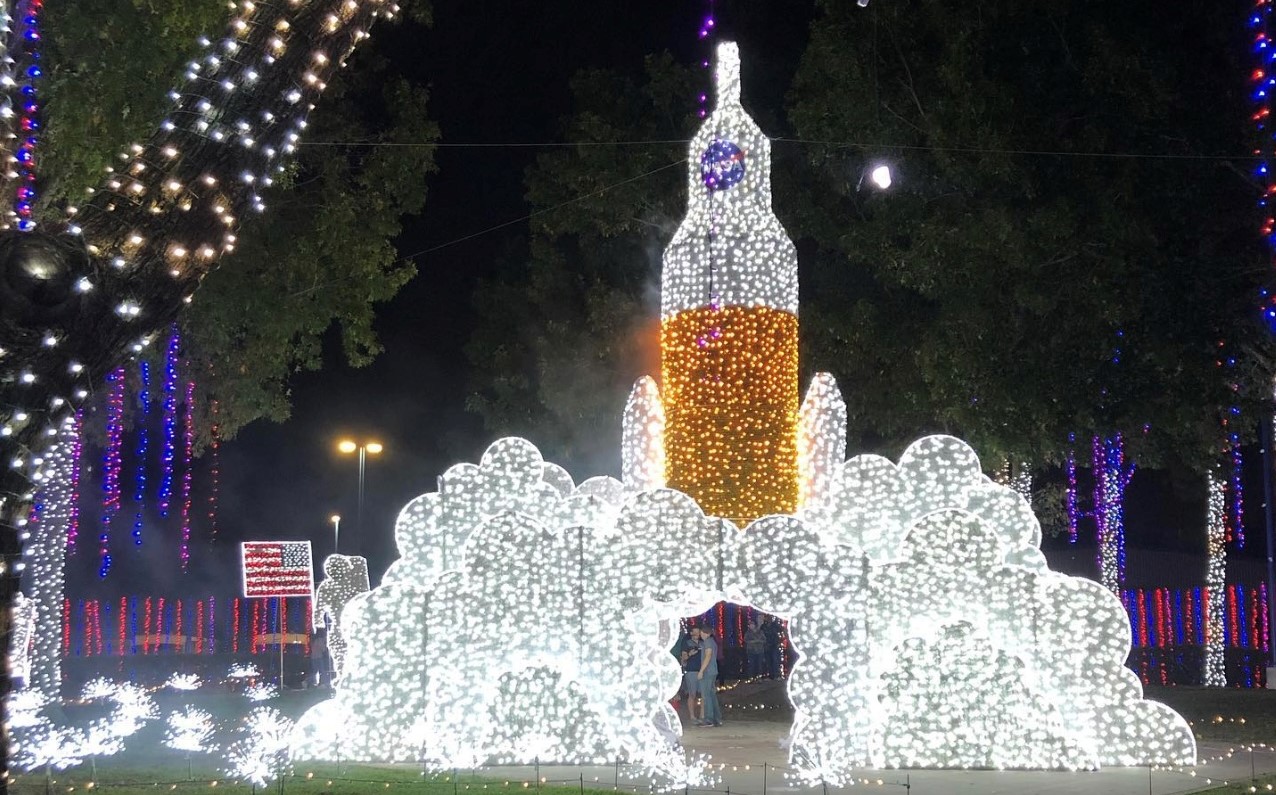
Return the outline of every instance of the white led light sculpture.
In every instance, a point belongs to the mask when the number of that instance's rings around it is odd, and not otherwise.
[[[248,782],[254,787],[265,787],[268,782],[280,778],[290,770],[291,764],[289,748],[293,723],[274,708],[260,707],[253,710],[245,721],[241,738],[230,747],[225,772],[233,778]]]
[[[439,492],[417,499],[400,515],[398,576],[352,601],[342,614],[350,643],[347,672],[334,697],[304,715],[293,738],[299,757],[419,760],[441,769],[490,763],[629,760],[665,784],[692,779],[678,745],[680,724],[667,703],[679,687],[679,666],[670,653],[679,619],[727,599],[789,618],[791,640],[802,655],[788,686],[796,714],[790,748],[795,767],[829,782],[845,781],[856,767],[912,764],[1020,768],[1085,768],[1111,764],[1188,764],[1196,755],[1187,722],[1163,706],[1142,700],[1140,682],[1123,664],[1131,643],[1128,619],[1119,602],[1096,583],[1049,572],[1039,549],[1040,527],[1021,496],[985,477],[972,450],[952,437],[928,437],[910,445],[898,465],[877,456],[859,456],[833,469],[803,515],[764,517],[741,532],[728,521],[704,515],[688,496],[663,488],[624,497],[619,488],[589,502],[544,486],[545,463],[525,440],[495,442],[478,467],[453,467]],[[440,546],[454,544],[445,570]],[[688,570],[687,550],[703,551]],[[928,660],[943,664],[923,675]]]
[[[1143,700],[1139,680],[1123,664],[1130,647],[1129,619],[1117,599],[1096,583],[1050,572],[1040,551],[1041,529],[1024,497],[984,476],[974,451],[954,437],[930,436],[909,446],[898,464],[876,455],[844,461],[847,408],[831,376],[817,376],[798,412],[796,253],[770,206],[769,141],[740,106],[739,50],[727,43],[719,47],[718,107],[692,142],[688,214],[666,252],[662,286],[662,391],[648,378],[634,385],[624,415],[624,483],[599,477],[577,486],[524,439],[502,439],[490,446],[479,465],[456,465],[440,479],[439,491],[408,503],[395,525],[399,555],[378,588],[353,598],[340,614],[349,654],[336,695],[303,715],[292,738],[296,756],[420,762],[440,770],[485,764],[628,761],[665,787],[697,786],[706,774],[680,747],[681,724],[668,703],[679,689],[681,667],[671,654],[680,620],[725,599],[789,619],[789,640],[801,654],[788,683],[795,714],[789,745],[792,763],[807,779],[842,784],[857,768],[905,765],[1052,768],[1193,763],[1196,749],[1188,723],[1164,706]],[[665,484],[694,489],[702,503],[756,519],[743,531]]]
[[[191,753],[202,752],[215,729],[215,725],[212,715],[207,711],[189,706],[180,711],[172,713],[167,720],[167,729],[164,740],[165,745],[175,750]]]
[[[622,480],[628,489],[639,491],[665,487],[666,458],[664,446],[665,414],[658,387],[650,376],[642,376],[632,388],[624,410],[622,429]]]
[[[255,683],[245,689],[243,695],[249,700],[255,702],[267,701],[278,696],[279,692],[275,687],[267,683]]]
[[[317,586],[313,609],[313,625],[318,629],[327,624],[327,648],[333,664],[335,680],[339,680],[343,670],[346,648],[341,622],[341,610],[357,595],[371,590],[366,559],[360,556],[333,554],[324,559],[323,568],[325,579]]]
[[[846,453],[847,425],[847,409],[838,385],[831,374],[822,372],[816,374],[809,387],[799,413],[797,442],[799,482],[798,502],[799,510],[828,488],[826,481],[844,460]]]
[[[164,684],[164,686],[174,690],[183,691],[189,691],[198,689],[202,684],[202,682],[198,675],[193,674],[173,673]]]
[[[105,702],[111,705],[109,712],[83,726],[66,726],[53,708],[56,702],[37,689],[25,690],[12,695],[8,701],[13,760],[18,767],[27,770],[43,768],[62,769],[78,764],[91,757],[111,756],[123,750],[125,741],[157,716],[156,706],[148,693],[139,686],[129,683],[118,683],[96,678],[84,686],[80,698],[85,702]]]

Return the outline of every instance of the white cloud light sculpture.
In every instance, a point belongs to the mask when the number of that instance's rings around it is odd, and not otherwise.
[[[695,780],[679,746],[680,724],[667,702],[678,691],[679,667],[670,653],[679,620],[724,599],[787,616],[794,645],[809,649],[793,671],[789,691],[796,713],[790,744],[793,765],[828,782],[845,781],[856,767],[913,766],[1074,769],[1108,765],[1193,763],[1196,749],[1187,722],[1164,706],[1144,700],[1137,677],[1123,665],[1130,643],[1128,620],[1119,602],[1097,583],[1049,571],[1039,549],[1040,527],[1021,495],[984,477],[974,452],[957,438],[936,436],[914,442],[896,464],[879,456],[858,456],[826,473],[799,516],[767,516],[741,531],[725,520],[705,516],[689,496],[663,488],[628,495],[614,479],[593,479],[575,488],[525,440],[503,439],[490,446],[480,465],[454,466],[441,480],[441,491],[413,500],[400,515],[395,532],[401,555],[379,588],[355,598],[342,613],[350,644],[346,675],[334,697],[303,716],[293,737],[295,755],[305,758],[422,760],[441,769],[499,762],[629,760],[665,783]],[[678,565],[689,549],[704,550],[703,568],[691,582]]]

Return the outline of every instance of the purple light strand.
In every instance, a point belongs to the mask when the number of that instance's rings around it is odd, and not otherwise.
[[[167,518],[172,491],[177,432],[177,403],[178,357],[180,346],[180,337],[175,325],[169,339],[165,361],[165,375],[163,387],[163,429],[162,470],[158,496],[158,506],[161,517]]]
[[[191,535],[192,481],[192,466],[194,439],[194,398],[195,382],[187,381],[185,389],[183,448],[183,458],[181,528],[182,537],[180,555],[181,569],[184,574],[188,569],[190,559],[189,544]]]
[[[707,54],[701,62],[701,69],[710,70],[712,64],[713,48],[712,37],[716,26],[715,7],[715,0],[707,0],[707,6],[704,18],[702,19],[698,35],[698,39],[707,43]],[[709,92],[707,88],[698,95],[698,116],[703,119],[708,115]]]
[[[107,406],[107,449],[104,457],[102,526],[99,538],[99,553],[100,557],[99,578],[105,578],[109,572],[112,562],[110,551],[110,531],[113,519],[120,507],[120,482],[126,378],[124,368],[119,368],[108,375],[109,391]]]
[[[71,479],[71,499],[70,503],[67,542],[68,553],[73,554],[77,550],[80,510],[79,502],[80,496],[80,469],[82,449],[83,427],[83,410],[76,410],[74,424],[75,431],[72,444]]]

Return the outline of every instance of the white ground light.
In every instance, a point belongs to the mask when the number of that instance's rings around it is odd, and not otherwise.
[[[1163,705],[1143,700],[1140,682],[1124,665],[1130,642],[1128,619],[1117,599],[1095,582],[1050,572],[1039,550],[1040,526],[1020,495],[984,476],[974,452],[957,438],[934,436],[913,443],[897,463],[862,455],[817,476],[808,470],[803,515],[764,517],[744,530],[703,514],[688,496],[664,488],[636,492],[607,477],[576,485],[525,440],[503,439],[490,446],[480,465],[455,466],[441,478],[441,490],[410,502],[399,517],[395,533],[401,555],[378,588],[355,598],[340,616],[350,645],[346,674],[334,698],[311,709],[297,725],[292,748],[298,758],[423,760],[442,769],[500,762],[582,762],[627,759],[666,783],[700,779],[679,745],[680,724],[667,703],[678,691],[679,666],[670,652],[679,619],[725,599],[789,617],[792,642],[803,653],[788,686],[795,713],[790,749],[792,765],[829,782],[845,781],[856,767],[913,766],[1067,769],[1195,762],[1195,743],[1186,721]],[[817,401],[840,402],[835,385],[821,384]],[[699,552],[699,572],[684,565],[689,550]]]

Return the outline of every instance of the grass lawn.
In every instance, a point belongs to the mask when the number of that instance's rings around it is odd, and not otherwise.
[[[605,791],[579,785],[543,785],[537,790],[530,767],[527,781],[481,778],[464,772],[454,778],[449,774],[423,776],[419,768],[400,766],[302,764],[283,781],[283,792],[298,795],[353,795],[385,791],[401,795],[476,795],[485,790],[493,794],[523,792],[548,795],[597,795]],[[148,768],[105,762],[98,765],[97,779],[91,779],[91,770],[86,766],[53,773],[51,793],[95,793],[100,791],[107,795],[156,795],[163,792],[194,793],[230,793],[246,795],[255,791],[249,786],[220,777],[204,760],[193,765],[193,780],[186,779],[184,763]],[[46,780],[43,774],[20,775],[8,791],[17,795],[39,795],[46,792]],[[279,782],[274,782],[266,790],[254,790],[259,793],[279,792]]]
[[[1148,687],[1144,688],[1146,697],[1164,703],[1177,711],[1189,721],[1198,739],[1207,741],[1276,744],[1276,690],[1224,688],[1178,687]]]
[[[1233,783],[1223,786],[1197,791],[1196,795],[1238,795],[1242,793],[1270,793],[1276,790],[1276,777],[1267,776],[1259,778],[1256,782],[1245,781],[1238,783]]]

